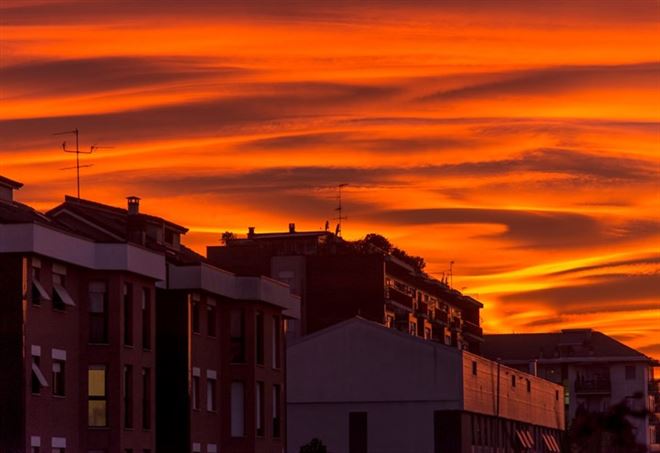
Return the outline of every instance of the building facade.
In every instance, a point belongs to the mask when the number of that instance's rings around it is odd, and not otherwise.
[[[208,259],[216,265],[239,273],[254,275],[267,275],[289,284],[293,292],[301,296],[302,308],[302,324],[291,329],[301,334],[312,333],[358,315],[364,318],[413,335],[477,353],[483,339],[479,313],[483,305],[478,301],[451,288],[445,283],[433,278],[391,254],[375,249],[369,251],[357,250],[349,243],[329,232],[297,232],[293,223],[288,232],[257,234],[251,227],[246,238],[227,240],[225,246],[207,247]]]
[[[562,386],[489,360],[477,355],[438,343],[427,341],[361,318],[354,318],[299,339],[288,347],[288,381],[289,453],[295,453],[314,438],[320,439],[331,452],[353,453],[506,452],[559,452],[561,433],[564,429],[563,392]]]
[[[247,452],[280,453],[286,446],[285,387],[285,321],[299,319],[300,298],[292,294],[287,285],[263,276],[238,276],[207,263],[207,259],[184,246],[180,238],[188,229],[161,218],[141,213],[138,197],[129,197],[126,210],[90,201],[67,197],[65,202],[47,213],[48,217],[62,226],[96,240],[125,241],[164,255],[165,278],[158,282],[155,294],[156,356],[157,448],[159,452]]]
[[[0,351],[4,364],[0,379],[0,450],[10,452],[155,452],[155,343],[154,312],[155,282],[165,278],[164,256],[126,243],[96,243],[60,227],[50,219],[13,199],[12,192],[21,185],[0,177],[1,195],[0,206]],[[122,311],[126,299],[136,300],[129,314]],[[123,345],[121,339],[128,334],[137,340],[129,347]],[[131,420],[130,429],[123,429],[122,420]]]
[[[660,451],[660,442],[658,424],[660,417],[660,393],[658,389],[658,379],[654,379],[653,368],[658,366],[658,362],[604,334],[590,329],[570,329],[555,333],[487,335],[482,351],[485,356],[521,370],[535,372],[539,376],[564,386],[566,419],[569,427],[580,409],[593,413],[603,413],[616,404],[624,402],[631,410],[642,413],[648,412],[649,416],[629,419],[634,427],[637,442],[643,445],[650,451]]]

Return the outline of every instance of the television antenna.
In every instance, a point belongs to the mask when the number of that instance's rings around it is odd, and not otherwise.
[[[81,151],[79,145],[79,130],[77,129],[55,133],[52,135],[75,135],[75,149],[67,149],[66,145],[66,141],[62,142],[62,148],[65,153],[76,153],[76,165],[72,167],[66,167],[59,170],[76,169],[77,197],[80,200],[80,168],[87,168],[93,166],[93,164],[80,165],[80,154],[92,154],[95,150],[103,148],[112,148],[103,146],[91,145],[89,151]]]
[[[342,221],[348,219],[348,217],[341,215],[343,214],[342,197],[342,189],[348,185],[347,183],[343,183],[336,186],[338,191],[337,194],[337,198],[338,204],[336,209],[337,215],[333,220],[337,220],[338,222],[336,226],[335,233],[336,237],[341,237],[342,227]]]

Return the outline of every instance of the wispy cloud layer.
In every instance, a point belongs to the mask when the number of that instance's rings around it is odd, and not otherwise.
[[[143,195],[145,209],[191,227],[187,241],[200,250],[224,230],[279,229],[295,220],[301,228],[317,229],[334,214],[334,186],[345,182],[346,236],[352,238],[377,230],[400,246],[427,257],[430,271],[441,275],[450,260],[456,262],[456,283],[485,302],[484,323],[489,331],[541,331],[576,325],[598,328],[658,355],[658,275],[660,139],[657,5],[652,2],[479,2],[376,1],[370,2],[191,1],[95,2],[81,1],[7,0],[0,5],[1,52],[0,173],[26,183],[18,197],[46,210],[74,187],[73,172],[59,170],[72,164],[52,133],[79,127],[84,150],[93,144],[111,146],[84,158],[83,196],[118,205],[127,193]]]

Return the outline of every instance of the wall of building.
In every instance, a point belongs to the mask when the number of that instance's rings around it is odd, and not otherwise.
[[[504,366],[471,353],[464,352],[462,365],[464,378],[463,383],[463,393],[464,403],[463,408],[467,411],[489,415],[494,415],[513,420],[563,430],[565,425],[564,416],[564,408],[563,387],[515,369]]]
[[[23,283],[25,274],[24,269],[24,262],[28,259],[19,254],[0,254],[0,356],[2,360],[4,370],[24,370],[23,360],[24,340],[22,335],[23,325],[23,308],[27,303],[23,297],[24,292]],[[21,373],[0,372],[0,434],[0,449],[20,451],[25,446],[26,398],[26,380]]]

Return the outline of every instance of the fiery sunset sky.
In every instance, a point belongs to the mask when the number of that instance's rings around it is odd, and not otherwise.
[[[591,326],[660,358],[660,9],[658,1],[495,1],[491,2],[369,1],[358,2],[74,1],[3,0],[0,4],[0,174],[26,183],[17,199],[44,211],[75,192],[75,171],[59,169],[73,165],[73,155],[62,153],[56,132],[80,128],[81,147],[109,146],[83,158],[82,197],[123,207],[126,195],[141,195],[143,210],[191,227],[185,242],[200,251],[217,242],[222,231],[246,232],[248,225],[260,231],[285,230],[290,221],[300,230],[316,230],[335,215],[334,185],[346,182],[344,236],[352,240],[377,231],[408,252],[426,257],[429,272],[440,277],[454,259],[454,286],[484,301],[483,322],[486,332],[532,332]]]

